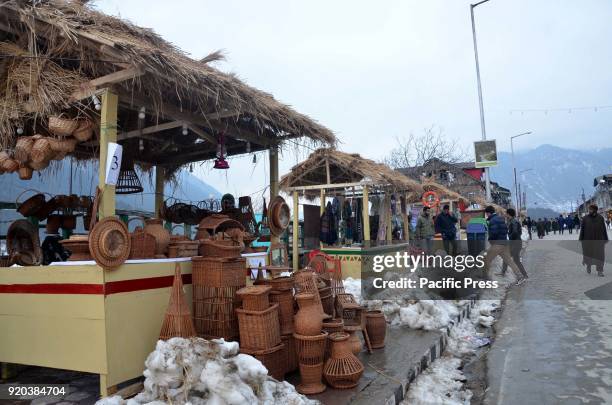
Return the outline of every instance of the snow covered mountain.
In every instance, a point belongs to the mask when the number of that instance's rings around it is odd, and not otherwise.
[[[588,198],[593,192],[593,178],[606,173],[612,173],[612,148],[605,148],[594,150],[579,150],[562,148],[546,144],[531,150],[515,152],[517,175],[518,181],[526,192],[528,207],[536,207],[549,208],[559,212],[568,211],[576,207],[578,201],[582,204],[582,192]],[[507,152],[498,152],[499,166],[491,169],[491,179],[511,189],[513,185],[512,155]],[[534,169],[522,173],[525,169]]]

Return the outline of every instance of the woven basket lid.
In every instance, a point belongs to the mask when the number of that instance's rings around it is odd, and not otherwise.
[[[89,248],[92,256],[98,265],[105,268],[115,268],[121,265],[128,259],[131,247],[131,238],[127,226],[120,220],[116,217],[107,217],[98,222],[91,231],[89,237]]]
[[[271,286],[267,285],[254,285],[250,286],[244,287],[237,291],[236,294],[237,295],[242,297],[247,296],[256,296],[260,295],[269,294],[272,288]]]

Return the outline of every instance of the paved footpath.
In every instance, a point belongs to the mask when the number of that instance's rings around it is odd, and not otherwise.
[[[555,236],[551,233],[544,241],[536,240],[530,242],[524,254],[524,263],[530,275],[528,283],[509,290],[502,315],[496,326],[496,339],[488,355],[488,389],[484,400],[484,404],[612,404],[612,297],[612,285],[611,242],[606,245],[607,260],[604,278],[596,277],[595,271],[588,276],[583,266],[576,233]]]

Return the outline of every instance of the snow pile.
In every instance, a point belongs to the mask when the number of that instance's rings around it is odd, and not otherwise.
[[[439,300],[422,300],[406,307],[401,307],[399,311],[399,318],[400,324],[409,326],[410,328],[417,329],[433,330],[445,327],[459,314],[459,310],[453,301]]]
[[[222,339],[210,341],[199,338],[188,339],[174,338],[167,341],[158,341],[155,349],[145,361],[144,382],[144,391],[133,398],[126,401],[117,396],[98,401],[97,405],[139,405],[143,404],[154,405],[170,403],[175,404],[201,405],[205,404],[218,405],[236,405],[248,403],[268,404],[283,403],[291,405],[307,405],[316,403],[297,393],[292,385],[286,382],[278,382],[267,375],[267,370],[260,361],[251,356],[237,353],[239,348],[237,342],[226,342]]]
[[[435,405],[468,405],[472,397],[472,392],[464,388],[465,377],[459,368],[461,367],[461,360],[456,358],[443,356],[432,363],[428,369],[417,377],[411,385],[406,397],[401,403],[403,405],[420,404]]]
[[[482,326],[487,327],[491,327],[495,321],[495,319],[492,314],[495,311],[500,308],[501,304],[501,300],[479,300],[471,311],[470,318]]]

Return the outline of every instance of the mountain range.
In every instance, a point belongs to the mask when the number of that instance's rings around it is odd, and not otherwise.
[[[582,193],[588,199],[594,192],[593,182],[594,178],[603,174],[612,173],[612,148],[605,148],[593,150],[586,150],[568,149],[547,144],[528,150],[515,152],[515,161],[517,172],[517,180],[521,185],[521,190],[526,192],[527,208],[548,208],[558,212],[566,212],[576,208],[577,204],[582,203]],[[514,199],[512,153],[498,151],[498,166],[490,169],[491,179],[512,190]]]

